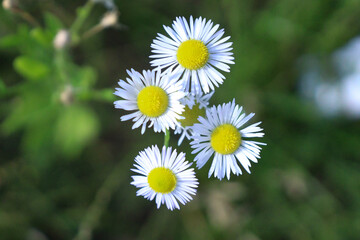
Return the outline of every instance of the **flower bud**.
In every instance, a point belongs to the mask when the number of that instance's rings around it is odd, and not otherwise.
[[[119,16],[118,11],[110,11],[106,13],[105,14],[101,20],[100,23],[100,25],[104,27],[104,28],[109,27],[116,25],[117,25],[118,17]]]
[[[69,31],[64,29],[60,29],[62,30],[59,30],[54,39],[53,44],[55,49],[62,49],[66,47],[70,44],[71,38]]]
[[[61,92],[60,97],[60,101],[65,105],[70,105],[74,100],[74,91],[72,86],[68,85],[67,85],[63,91]]]
[[[11,10],[15,8],[17,8],[18,4],[18,1],[16,0],[3,0],[2,3],[3,8],[6,10]]]

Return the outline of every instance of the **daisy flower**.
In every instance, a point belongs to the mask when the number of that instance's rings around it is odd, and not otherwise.
[[[179,120],[180,125],[177,126],[174,132],[176,134],[181,134],[181,135],[178,141],[178,145],[182,145],[181,144],[185,137],[190,140],[193,134],[192,127],[195,123],[199,123],[198,118],[200,116],[205,117],[205,112],[210,99],[215,92],[210,93],[205,95],[199,94],[194,95],[194,94],[189,93],[182,99],[180,101],[185,107],[184,112],[180,116],[184,118]]]
[[[117,88],[114,94],[124,99],[113,102],[116,108],[122,109],[128,111],[135,111],[131,113],[123,116],[122,115],[121,120],[124,121],[131,119],[134,123],[132,129],[138,128],[142,125],[141,133],[144,134],[147,123],[150,122],[149,127],[153,126],[155,132],[165,131],[170,128],[175,129],[181,114],[184,110],[184,106],[180,104],[179,100],[184,97],[184,92],[181,91],[181,86],[175,79],[169,79],[168,75],[161,76],[161,72],[153,70],[143,71],[143,75],[131,68],[131,71],[127,70],[127,74],[131,77],[126,79],[127,82],[120,80],[119,83],[120,88]]]
[[[230,172],[236,175],[243,174],[238,164],[238,161],[246,171],[250,174],[250,161],[257,163],[261,148],[258,146],[267,144],[244,139],[255,137],[264,137],[263,128],[258,127],[261,122],[256,123],[244,128],[243,126],[256,114],[252,113],[248,115],[242,112],[242,108],[235,104],[235,99],[233,101],[216,107],[214,106],[206,111],[206,118],[200,117],[198,124],[194,124],[193,131],[197,134],[194,134],[193,139],[190,146],[195,149],[192,153],[198,153],[194,160],[197,164],[197,168],[202,168],[214,153],[214,157],[208,174],[209,178],[212,174],[220,180],[226,176],[230,180]]]
[[[152,58],[151,65],[166,69],[164,73],[170,72],[181,79],[184,91],[196,93],[202,92],[206,93],[223,83],[224,76],[217,69],[228,72],[230,68],[228,64],[234,64],[234,59],[231,46],[233,42],[226,42],[230,37],[221,38],[224,34],[224,29],[218,30],[219,25],[213,26],[213,21],[200,17],[193,20],[192,15],[189,22],[183,17],[178,17],[173,22],[172,27],[164,26],[165,30],[170,37],[159,34],[151,45],[153,55],[149,57]]]
[[[141,175],[132,176],[133,182],[130,183],[140,189],[137,192],[137,196],[142,196],[151,201],[155,198],[158,209],[161,204],[166,204],[167,208],[171,210],[180,208],[178,201],[184,205],[192,199],[191,195],[195,195],[198,182],[193,168],[189,168],[191,164],[185,161],[185,154],[182,152],[178,154],[174,148],[173,152],[171,147],[163,147],[161,153],[157,146],[152,146],[140,152],[138,156],[135,159],[136,164],[134,164],[135,169],[130,169],[133,171]]]

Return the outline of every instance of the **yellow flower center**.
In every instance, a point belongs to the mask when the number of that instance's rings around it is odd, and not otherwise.
[[[150,86],[143,88],[139,93],[137,97],[137,104],[140,111],[145,115],[149,117],[157,117],[162,115],[166,110],[168,106],[168,96],[166,92],[161,88],[156,86]]]
[[[180,122],[182,127],[191,126],[195,125],[194,124],[199,122],[198,119],[199,116],[205,116],[205,108],[200,109],[199,106],[199,104],[195,104],[191,109],[187,106],[185,106],[185,109],[181,116],[185,118],[178,121]]]
[[[163,167],[157,167],[150,171],[147,178],[150,188],[152,188],[155,192],[165,194],[172,192],[175,189],[177,180],[175,175],[170,169]]]
[[[207,48],[203,42],[199,40],[189,39],[191,40],[184,41],[179,47],[177,51],[177,59],[180,64],[181,65],[185,68],[191,70],[196,70],[202,68],[207,62],[209,57],[209,53]]]
[[[233,153],[234,152],[238,149],[241,143],[241,135],[237,128],[230,124],[223,124],[214,129],[214,130],[211,135],[211,145],[214,150],[219,153],[224,155]]]

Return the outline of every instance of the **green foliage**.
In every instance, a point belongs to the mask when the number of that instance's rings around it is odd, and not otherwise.
[[[50,13],[46,12],[44,14],[44,23],[45,21],[47,31],[53,35],[51,36],[55,36],[55,35],[58,31],[64,27],[64,25],[61,21],[60,19],[59,19],[54,15]],[[51,41],[53,40],[52,38]]]
[[[30,57],[24,56],[20,56],[15,59],[14,64],[14,69],[21,75],[25,78],[33,81],[40,80],[48,76],[48,75],[50,71],[49,67],[45,64]]]
[[[0,46],[2,49],[13,48],[20,48],[24,47],[29,39],[28,35],[29,31],[29,30],[28,26],[24,25],[18,25],[16,34],[10,34],[5,36],[0,39]]]
[[[6,86],[2,79],[0,77],[0,97],[5,94],[6,90]]]
[[[20,15],[1,9],[0,18],[0,239],[43,239],[62,240],[75,238],[82,239],[253,239],[328,240],[357,239],[360,235],[360,180],[359,121],[340,117],[331,119],[321,116],[311,102],[307,102],[298,95],[299,58],[308,54],[320,55],[324,58],[359,34],[360,1],[356,0],[287,0],[265,1],[238,0],[166,1],[116,1],[127,31],[108,29],[89,38],[83,38],[84,34],[98,24],[106,8],[101,4],[89,1],[82,7],[75,2],[66,0],[37,4],[22,2],[21,7],[40,24],[34,26]],[[175,16],[204,16],[219,24],[232,39],[236,64],[216,92],[210,104],[232,101],[232,95],[246,111],[256,113],[256,120],[262,121],[267,145],[262,152],[260,161],[251,168],[252,173],[221,181],[207,178],[208,165],[196,172],[201,184],[195,199],[178,211],[170,212],[163,208],[157,210],[154,203],[136,196],[136,189],[129,184],[133,159],[140,151],[152,144],[163,145],[163,136],[147,131],[143,136],[138,129],[131,132],[131,123],[118,121],[123,112],[114,109],[113,101],[117,100],[113,93],[118,80],[126,77],[125,69],[133,67],[139,71],[149,68],[150,43],[158,32],[164,34],[163,25],[170,25]],[[53,45],[54,38],[60,29],[70,29],[71,40],[65,48],[56,49]],[[177,150],[186,152],[188,161],[194,159],[187,140]],[[175,147],[178,137],[171,132],[169,145]]]
[[[74,157],[80,154],[82,149],[96,137],[99,127],[97,116],[84,104],[78,104],[82,101],[87,101],[91,99],[110,99],[106,93],[110,90],[93,90],[97,77],[96,72],[91,66],[80,66],[74,63],[69,54],[63,50],[56,50],[53,46],[53,42],[57,33],[63,26],[60,20],[52,14],[45,12],[44,17],[45,27],[32,29],[24,25],[19,25],[16,33],[3,37],[0,42],[1,49],[10,49],[21,54],[14,59],[13,65],[15,70],[25,81],[17,85],[14,91],[18,97],[11,104],[8,115],[2,124],[2,131],[8,135],[22,129],[24,133],[22,146],[25,152],[31,153],[32,158],[42,161],[43,156],[47,158],[52,158],[52,152],[54,151],[69,157]],[[5,92],[5,86],[2,82],[1,91]],[[78,103],[73,106],[63,106],[74,103]],[[47,147],[45,152],[43,142]]]
[[[58,149],[68,155],[72,155],[76,154],[94,138],[97,134],[98,129],[99,125],[95,114],[90,110],[80,106],[69,106],[71,107],[64,108],[60,115],[55,124],[55,131],[54,140],[60,149]]]

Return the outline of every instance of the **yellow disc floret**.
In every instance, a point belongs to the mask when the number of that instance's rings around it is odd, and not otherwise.
[[[202,41],[198,40],[190,39],[191,40],[184,41],[179,47],[177,51],[177,59],[181,66],[182,66],[187,69],[192,70],[196,70],[202,68],[207,62],[209,57],[209,53],[207,48],[206,46]]]
[[[214,150],[219,153],[224,155],[234,153],[239,147],[241,143],[241,135],[239,131],[238,131],[236,127],[230,124],[224,124],[215,128],[211,135],[211,145]]]
[[[152,188],[155,192],[165,194],[172,192],[175,189],[177,180],[175,175],[170,169],[163,167],[157,167],[150,171],[147,178],[150,188]]]
[[[193,126],[194,124],[199,122],[198,119],[199,116],[205,117],[205,108],[201,108],[200,110],[199,104],[195,104],[191,109],[187,106],[185,106],[185,109],[181,116],[185,118],[178,121],[180,122],[182,127]]]
[[[161,88],[156,86],[150,86],[143,88],[139,93],[137,97],[137,104],[140,111],[145,115],[149,117],[156,117],[160,116],[167,110],[168,104],[168,96],[166,92]]]

